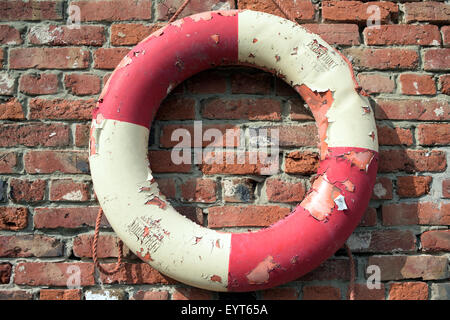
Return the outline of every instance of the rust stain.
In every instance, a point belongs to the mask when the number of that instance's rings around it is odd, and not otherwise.
[[[217,44],[218,44],[220,40],[220,36],[217,34],[213,34],[212,36],[211,34],[211,39]]]
[[[210,277],[210,280],[214,282],[220,282],[220,283],[222,282],[222,278],[221,277],[217,275],[214,275]]]
[[[320,140],[320,150],[321,160],[325,159],[328,153],[328,145],[325,141],[327,137],[326,134],[328,127],[329,123],[326,115],[331,106],[334,101],[333,95],[330,90],[323,92],[312,91],[310,88],[303,84],[299,86],[298,85],[294,87],[297,91],[304,99],[310,108],[315,118],[318,129],[319,136]]]
[[[251,272],[246,275],[247,279],[250,284],[261,284],[269,282],[270,272],[280,267],[280,265],[274,261],[272,256],[268,256],[255,267]]]
[[[312,186],[311,191],[305,198],[301,203],[302,207],[308,211],[314,218],[320,221],[325,220],[332,212],[335,206],[335,199],[341,195],[341,190],[333,184],[329,182],[325,174],[318,177],[314,182]]]
[[[374,155],[371,151],[357,152],[352,151],[350,152],[340,156],[350,161],[352,165],[354,165],[360,169],[360,170],[364,170],[366,173],[368,170],[368,168],[370,164],[374,157]]]

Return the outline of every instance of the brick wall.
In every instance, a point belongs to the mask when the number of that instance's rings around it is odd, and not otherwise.
[[[18,1],[0,1],[0,299],[89,299],[98,297],[124,299],[220,299],[228,296],[188,287],[160,274],[126,250],[126,266],[115,276],[104,276],[93,269],[91,245],[98,206],[92,190],[87,153],[89,119],[99,93],[115,66],[133,45],[165,23],[182,0]],[[450,181],[448,168],[450,137],[450,46],[450,5],[443,2],[398,1],[386,2],[285,0],[290,12],[306,27],[337,47],[352,61],[360,84],[371,96],[377,120],[381,148],[379,173],[372,200],[363,220],[348,242],[355,256],[357,267],[356,299],[450,299],[448,260],[450,253]],[[312,116],[294,90],[269,74],[253,69],[234,67],[207,71],[183,82],[164,102],[153,125],[150,150],[152,167],[163,191],[183,214],[205,226],[230,230],[264,227],[285,216],[305,195],[318,164],[317,133]],[[271,177],[259,175],[258,165],[175,165],[170,163],[171,132],[178,127],[192,128],[194,120],[202,120],[205,127],[240,130],[248,134],[250,128],[278,128],[280,132],[280,173]],[[349,260],[342,248],[313,272],[278,288],[240,296],[261,299],[347,299],[350,274]],[[271,0],[192,0],[183,15],[214,9],[248,8],[281,15]],[[117,253],[116,236],[104,219],[98,254],[103,262],[113,263]],[[69,5],[78,5],[81,15],[81,29],[70,29],[66,24]],[[366,285],[371,265],[380,266],[381,289],[369,290]],[[379,28],[367,28],[369,5],[378,5],[381,23]],[[67,288],[76,284],[76,272],[82,273],[80,288]]]

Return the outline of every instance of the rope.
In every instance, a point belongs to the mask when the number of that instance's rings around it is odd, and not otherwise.
[[[170,19],[168,22],[169,24],[176,20],[177,18],[189,3],[191,1],[189,0],[185,0],[184,2],[174,14]]]
[[[345,248],[350,261],[350,275],[349,294],[349,300],[355,300],[355,277],[356,279],[355,272],[355,264],[351,250],[347,244],[344,244]]]
[[[286,17],[290,20],[294,22],[296,22],[295,18],[288,9],[284,3],[283,5],[281,0],[272,0],[272,1]]]
[[[104,269],[100,264],[98,260],[97,249],[98,244],[99,230],[103,213],[102,207],[101,209],[100,207],[97,217],[96,221],[95,228],[94,238],[92,246],[93,256],[93,260],[96,268],[102,273],[107,275],[111,275],[119,271],[121,267],[122,263],[123,249],[123,243],[120,239],[119,241],[119,249],[118,260],[116,265],[114,269],[109,271]]]

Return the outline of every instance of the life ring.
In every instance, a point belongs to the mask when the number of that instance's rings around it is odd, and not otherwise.
[[[374,115],[367,98],[356,83],[351,65],[347,60],[318,36],[291,21],[269,14],[247,10],[241,11],[232,10],[201,13],[174,22],[154,33],[134,47],[123,59],[107,82],[94,111],[90,137],[90,167],[96,196],[115,232],[134,253],[162,273],[185,284],[215,291],[251,291],[265,289],[294,280],[314,269],[341,248],[359,222],[368,205],[375,181],[378,162],[378,143]],[[272,72],[292,86],[304,99],[312,111],[319,129],[320,149],[320,163],[315,181],[304,199],[288,216],[267,228],[255,232],[237,233],[220,232],[200,226],[176,212],[160,192],[152,176],[147,156],[149,132],[151,122],[161,102],[175,86],[195,74],[209,68],[224,65],[249,65]]]

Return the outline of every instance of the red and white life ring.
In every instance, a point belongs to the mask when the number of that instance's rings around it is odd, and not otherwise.
[[[127,54],[115,70],[104,89],[94,112],[90,140],[90,166],[95,192],[112,228],[130,249],[156,269],[170,277],[190,285],[216,291],[250,291],[269,288],[295,279],[312,270],[341,248],[359,222],[368,205],[375,180],[378,160],[378,143],[374,116],[367,99],[356,83],[350,63],[341,55],[318,36],[291,21],[265,13],[244,10],[207,12],[180,19],[154,33],[140,43]],[[209,68],[224,65],[249,65],[274,73],[295,88],[312,110],[319,130],[321,159],[317,177],[305,198],[290,215],[269,227],[256,232],[238,233],[219,232],[198,225],[176,212],[161,194],[152,176],[147,156],[150,124],[161,102],[175,86],[195,74]]]

